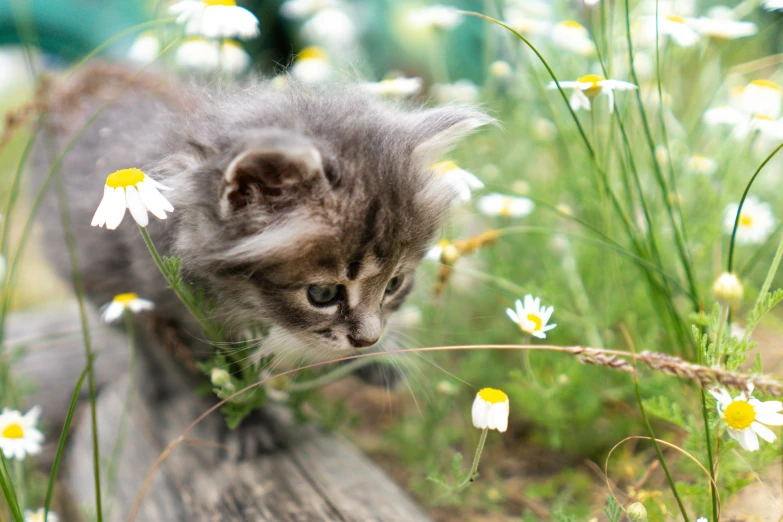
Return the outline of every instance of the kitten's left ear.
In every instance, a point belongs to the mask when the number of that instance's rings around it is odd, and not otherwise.
[[[495,119],[475,109],[460,107],[442,107],[444,108],[431,109],[418,114],[418,119],[415,130],[415,136],[416,144],[412,154],[414,161],[422,165],[429,165],[437,160],[450,150],[461,140],[482,126],[496,123]]]
[[[313,189],[324,178],[322,157],[317,148],[303,137],[280,131],[255,138],[233,159],[225,170],[222,184],[220,207],[223,214],[227,216],[251,205],[276,205],[295,198],[305,192]]]

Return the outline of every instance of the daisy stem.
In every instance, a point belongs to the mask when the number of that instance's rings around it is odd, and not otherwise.
[[[24,522],[17,495],[14,488],[12,478],[8,470],[7,463],[4,453],[1,449],[0,452],[0,462],[2,465],[2,470],[0,470],[0,488],[2,488],[3,494],[14,518],[15,522]]]
[[[460,492],[472,483],[478,478],[478,467],[481,455],[482,455],[489,429],[490,428],[484,428],[480,437],[478,445],[474,457],[470,472],[466,477],[453,491],[452,495]]]
[[[704,430],[707,454],[709,469],[709,473],[712,480],[710,485],[713,520],[718,522],[718,507],[716,482],[716,466],[712,446],[712,439],[709,421],[709,417],[704,387],[700,386],[701,409],[704,425]],[[703,364],[703,359],[705,355],[702,351],[701,346],[699,346],[696,353],[697,359],[697,364]],[[703,327],[699,326],[699,339],[703,334]]]
[[[17,503],[20,507],[25,506],[25,497],[24,493],[25,489],[25,481],[24,464],[22,460],[17,458],[13,461],[14,475],[14,479],[17,485],[19,486],[17,492]]]
[[[156,265],[170,287],[192,315],[198,320],[206,334],[214,340],[221,340],[221,336],[217,332],[210,322],[198,308],[191,298],[190,293],[183,290],[181,281],[177,280],[176,274],[171,274],[161,258],[145,227],[139,225],[139,229],[142,237]]]
[[[644,424],[654,448],[659,461],[668,481],[671,490],[676,500],[681,513],[685,522],[690,522],[689,518],[683,504],[674,481],[669,470],[662,452],[656,438],[643,405],[636,372],[634,372],[633,377],[634,388],[637,401],[642,417]]]

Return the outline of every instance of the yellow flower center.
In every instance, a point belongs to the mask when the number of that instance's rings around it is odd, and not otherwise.
[[[238,42],[234,40],[224,40],[223,43],[223,47],[226,48],[235,48],[240,50],[244,50],[243,46]]]
[[[728,426],[736,430],[743,430],[749,428],[755,420],[755,408],[747,402],[739,400],[741,401],[735,401],[728,405],[724,412],[724,418]]]
[[[783,91],[782,87],[771,81],[764,79],[757,79],[759,80],[754,80],[750,82],[750,84],[761,88],[765,88],[773,90],[778,91],[778,92]]]
[[[511,208],[512,202],[511,198],[505,197],[507,198],[503,198],[501,208],[498,214],[505,217],[511,217],[512,215]]]
[[[138,295],[134,293],[122,293],[124,294],[119,294],[114,297],[113,301],[123,305],[127,305],[132,302],[138,299]]]
[[[598,84],[606,79],[601,76],[593,74],[589,74],[580,77],[576,80],[580,83],[585,83],[592,84],[588,87],[582,89],[585,94],[590,97],[594,97],[600,94],[601,88]]]
[[[328,60],[328,55],[325,50],[319,47],[315,46],[311,46],[302,50],[297,56],[297,60],[307,60],[312,59],[326,61]]]
[[[583,29],[584,27],[579,22],[572,20],[566,20],[562,22],[559,24],[565,27],[577,29]]]
[[[457,169],[458,167],[455,162],[448,160],[447,161],[443,161],[432,164],[430,167],[436,174],[441,176],[445,174],[450,171]]]
[[[541,329],[543,325],[543,322],[539,316],[535,314],[528,314],[527,316],[527,320],[533,323],[534,327],[531,333],[537,331]]]
[[[7,425],[2,432],[2,437],[12,439],[20,439],[24,437],[24,431],[21,425],[17,423]]]
[[[680,24],[685,24],[685,20],[683,17],[676,15],[671,14],[665,16],[666,19],[672,22]]]
[[[125,188],[130,186],[134,186],[141,182],[145,179],[145,174],[139,168],[130,168],[116,171],[108,176],[106,181],[106,185],[112,188]]]
[[[745,212],[741,212],[739,220],[739,225],[744,227],[748,227],[752,226],[753,222],[753,217],[749,214]]]
[[[508,401],[508,396],[502,391],[497,389],[489,388],[483,388],[478,392],[478,396],[483,400],[492,404],[504,403],[504,402]]]
[[[202,0],[202,2],[208,6],[235,6],[237,5],[235,0]]]

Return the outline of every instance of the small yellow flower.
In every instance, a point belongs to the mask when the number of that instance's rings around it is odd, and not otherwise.
[[[631,83],[617,80],[605,79],[604,77],[593,74],[588,74],[578,78],[576,81],[563,81],[559,82],[560,86],[565,89],[573,89],[574,91],[570,100],[570,104],[573,110],[578,110],[583,108],[587,110],[591,110],[591,101],[601,94],[607,95],[609,101],[609,108],[611,113],[614,109],[614,90],[632,90],[637,89],[636,85]],[[557,83],[551,81],[548,87],[550,89],[557,89]]]
[[[564,50],[583,56],[592,56],[595,52],[595,45],[590,38],[589,33],[583,25],[573,20],[567,20],[557,23],[552,30],[552,39],[554,44]]]
[[[718,162],[711,158],[697,154],[692,156],[688,159],[687,166],[689,171],[692,172],[708,176],[712,176],[718,170]]]
[[[462,17],[455,7],[440,5],[435,5],[411,10],[407,16],[407,21],[412,29],[423,30],[434,30],[432,29],[445,30],[452,29],[459,25],[462,21]]]
[[[772,233],[776,225],[770,205],[762,202],[753,196],[748,196],[744,203],[739,218],[736,240],[739,245],[759,244],[765,242]],[[724,211],[724,232],[730,235],[733,231],[734,225],[739,207],[738,203],[730,203]]]
[[[441,161],[430,166],[431,170],[446,183],[455,189],[459,201],[464,202],[470,201],[472,196],[472,191],[484,188],[484,184],[473,174],[463,169],[459,168],[455,162],[451,161]]]
[[[185,32],[190,35],[200,35],[208,38],[221,39],[227,39],[240,38],[245,39],[257,37],[260,33],[259,21],[255,15],[247,9],[237,6],[236,0],[182,0],[169,7],[169,13],[177,16],[176,22],[185,26]]]
[[[133,168],[116,171],[108,176],[104,190],[104,195],[90,225],[102,227],[105,225],[108,229],[113,230],[117,228],[124,218],[126,208],[130,210],[132,216],[139,225],[144,227],[148,225],[148,211],[161,219],[166,219],[166,211],[172,212],[173,208],[166,198],[162,196],[158,190],[168,188],[143,173],[140,169]]]
[[[770,443],[776,441],[776,436],[766,425],[778,426],[783,425],[783,416],[779,413],[783,408],[783,404],[779,401],[772,401],[762,402],[752,397],[752,386],[747,393],[743,392],[737,397],[732,398],[726,390],[721,388],[714,388],[709,391],[718,402],[717,408],[720,415],[728,427],[728,432],[731,437],[738,441],[743,448],[749,451],[756,451],[759,447],[758,436]]]
[[[379,82],[368,82],[363,85],[364,89],[376,95],[398,98],[402,98],[416,94],[422,89],[422,78],[400,78],[386,79]]]
[[[17,410],[4,409],[0,415],[0,449],[6,458],[21,460],[27,455],[37,455],[41,450],[41,445],[44,439],[43,435],[36,427],[41,411],[36,405],[23,415]]]
[[[481,429],[494,429],[500,432],[505,432],[508,426],[509,410],[509,400],[507,395],[501,390],[490,388],[483,388],[477,394],[472,407],[472,422],[475,427]]]
[[[516,217],[525,217],[531,213],[535,205],[531,199],[524,197],[507,196],[495,193],[478,198],[477,205],[479,212],[487,216]]]
[[[122,317],[125,310],[129,310],[134,313],[137,313],[154,309],[154,305],[151,301],[139,298],[137,294],[133,293],[123,293],[115,296],[111,302],[107,304],[105,309],[102,314],[102,318],[106,323],[111,323]]]
[[[529,294],[524,297],[524,306],[522,301],[516,299],[515,306],[515,310],[510,308],[506,309],[506,313],[511,320],[519,326],[522,331],[533,336],[541,339],[546,338],[546,332],[556,327],[556,324],[547,324],[554,310],[552,306],[542,308],[540,299]]]
[[[43,507],[36,510],[38,511],[33,512],[29,510],[25,510],[23,514],[24,516],[24,522],[59,522],[59,516],[54,512],[50,511],[44,520],[45,510]]]
[[[304,49],[298,54],[290,70],[291,76],[300,81],[306,83],[317,83],[325,81],[332,75],[332,69],[328,53],[323,48],[312,46]]]

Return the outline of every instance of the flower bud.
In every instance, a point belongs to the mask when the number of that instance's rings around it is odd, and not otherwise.
[[[743,286],[736,274],[725,272],[713,283],[712,292],[719,303],[726,305],[731,305],[737,303],[742,299],[744,292]]]
[[[441,255],[441,262],[446,265],[449,266],[453,265],[459,258],[461,254],[458,248],[450,243],[442,248]]]
[[[229,373],[225,370],[220,368],[212,368],[210,377],[212,384],[217,387],[222,388],[229,384],[231,382]]]
[[[648,515],[646,509],[640,502],[636,502],[627,508],[626,514],[628,518],[632,522],[648,522]]]
[[[500,60],[492,63],[489,68],[490,72],[494,77],[499,78],[506,78],[510,76],[512,72],[511,66],[505,61]]]

